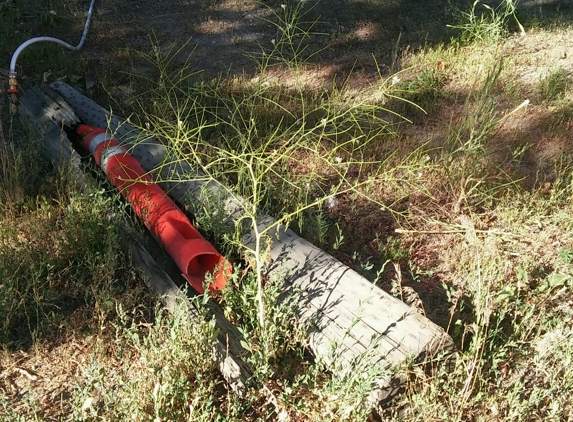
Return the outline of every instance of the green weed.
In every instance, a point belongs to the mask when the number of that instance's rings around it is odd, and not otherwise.
[[[498,61],[482,76],[478,75],[475,85],[466,97],[460,118],[453,122],[448,131],[448,137],[444,145],[443,157],[450,180],[456,180],[452,193],[457,197],[456,208],[463,203],[475,205],[495,199],[495,193],[502,189],[506,189],[517,182],[497,167],[496,163],[491,161],[488,154],[488,145],[499,131],[508,117],[530,104],[528,99],[509,112],[503,114],[499,113],[498,99],[494,91],[503,68],[503,61]]]
[[[431,112],[432,108],[444,94],[444,86],[446,82],[445,76],[435,69],[424,68],[418,73],[416,73],[413,79],[400,83],[396,87],[397,92],[410,102],[413,103],[407,108],[417,111],[422,111],[425,113]]]
[[[570,72],[562,68],[558,68],[540,80],[537,89],[539,94],[543,101],[549,101],[549,102],[558,100],[564,97],[571,86],[572,79]]]
[[[328,198],[351,194],[367,195],[363,188],[384,181],[392,182],[399,169],[386,166],[384,162],[370,157],[369,148],[391,129],[390,123],[379,117],[384,108],[363,102],[337,104],[338,92],[334,92],[332,100],[311,96],[303,88],[291,89],[278,86],[256,84],[226,85],[217,80],[207,84],[192,85],[186,80],[180,83],[175,79],[162,78],[161,82],[151,94],[154,101],[163,100],[161,115],[146,115],[156,136],[165,139],[173,157],[191,160],[201,172],[194,181],[221,180],[227,195],[243,205],[243,214],[236,226],[241,230],[234,238],[239,238],[244,231],[251,232],[252,242],[247,249],[237,244],[239,255],[245,256],[250,266],[257,274],[257,291],[259,307],[259,322],[263,330],[265,323],[265,306],[263,302],[264,269],[267,263],[269,234],[304,217],[306,212],[316,212]],[[271,210],[277,221],[261,229],[259,221],[261,210]],[[325,227],[320,218],[318,230],[319,240],[326,238]],[[285,194],[293,201],[277,200],[276,191]]]
[[[460,31],[460,42],[465,45],[476,43],[491,44],[499,42],[508,32],[508,24],[512,18],[519,28],[522,35],[525,35],[525,30],[517,18],[515,11],[515,4],[513,0],[504,0],[495,8],[476,0],[468,11],[461,12],[460,17],[460,23],[449,26]],[[481,6],[481,10],[477,10],[478,6]]]
[[[272,19],[264,19],[276,28],[276,37],[271,40],[272,47],[270,49],[262,48],[260,52],[249,54],[256,62],[261,70],[262,75],[272,66],[284,66],[289,69],[294,70],[300,70],[303,65],[313,56],[320,52],[310,50],[308,42],[311,37],[319,34],[313,31],[318,22],[316,21],[306,21],[306,16],[310,10],[303,10],[304,3],[300,2],[295,5],[291,5],[287,3],[281,4],[279,12],[272,7],[261,2],[260,4],[268,9]]]
[[[296,318],[300,313],[295,296],[296,292],[284,293],[283,280],[275,278],[266,281],[260,297],[257,282],[256,272],[251,272],[242,279],[239,284],[233,284],[223,293],[224,311],[227,317],[235,323],[244,337],[243,347],[250,352],[249,360],[255,369],[252,381],[256,383],[274,376],[282,372],[281,366],[285,360],[296,358],[302,360],[302,356],[306,342],[306,327]],[[262,299],[264,322],[260,323],[260,308],[253,305]]]
[[[208,420],[218,412],[217,386],[220,382],[215,363],[211,358],[211,345],[216,335],[214,320],[201,323],[191,318],[185,304],[181,304],[170,314],[160,307],[156,308],[153,322],[137,321],[117,304],[117,318],[114,323],[115,342],[105,345],[92,356],[92,360],[79,381],[74,396],[75,406],[74,417],[78,420],[91,420],[98,417],[121,419],[129,418],[159,420],[178,420],[192,416],[193,420]],[[112,375],[107,370],[114,356],[120,359],[128,359],[119,371]]]

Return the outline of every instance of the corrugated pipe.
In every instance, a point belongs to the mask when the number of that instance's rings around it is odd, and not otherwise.
[[[203,285],[207,273],[214,277],[208,289],[214,294],[224,289],[228,277],[232,270],[231,265],[199,232],[190,222],[186,216],[159,186],[152,181],[135,157],[131,156],[110,134],[103,129],[81,124],[77,127],[77,133],[83,137],[83,148],[93,154],[96,162],[131,205],[138,216],[172,257],[192,287],[200,293],[204,292]]]
[[[9,84],[8,93],[18,93],[18,85],[16,77],[17,75],[16,70],[16,64],[19,54],[28,46],[37,42],[55,42],[71,50],[76,51],[80,50],[84,43],[87,36],[88,31],[93,12],[93,7],[96,0],[92,0],[90,4],[87,17],[82,36],[78,45],[74,46],[57,38],[44,36],[32,38],[26,41],[19,46],[13,54],[11,59],[9,73]]]

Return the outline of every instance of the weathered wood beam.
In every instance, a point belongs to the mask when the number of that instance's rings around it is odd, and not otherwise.
[[[270,275],[286,277],[286,285],[298,292],[299,304],[302,310],[301,319],[312,324],[309,339],[311,348],[316,356],[332,366],[345,365],[348,369],[367,354],[370,364],[390,371],[413,359],[421,360],[454,350],[453,340],[441,328],[407,305],[375,286],[357,273],[299,236],[283,227],[277,227],[269,233],[272,240]],[[109,128],[120,142],[129,147],[132,154],[140,160],[144,169],[151,173],[160,173],[162,180],[182,180],[163,184],[165,188],[174,199],[192,209],[202,202],[202,193],[206,189],[214,193],[214,198],[219,198],[230,222],[236,221],[245,211],[242,205],[244,201],[234,196],[224,194],[228,191],[216,181],[204,178],[196,169],[172,156],[159,141],[144,137],[133,126],[104,109],[69,86],[61,82],[56,82],[51,85],[71,106],[83,122],[90,125]],[[399,376],[389,375],[378,382],[372,398],[376,401],[384,400],[396,391],[396,386],[399,382]],[[259,232],[275,224],[275,220],[269,216],[261,215],[258,220]],[[246,246],[252,245],[255,237],[252,232],[241,239]]]
[[[87,189],[87,177],[82,169],[81,158],[75,150],[63,129],[63,125],[72,126],[80,121],[73,110],[57,93],[47,86],[39,86],[33,88],[21,97],[19,103],[19,114],[26,125],[33,128],[39,137],[48,157],[54,165],[63,166],[71,170],[81,188]],[[123,247],[129,254],[135,269],[153,293],[161,299],[168,310],[173,310],[177,304],[188,309],[193,320],[200,321],[201,316],[175,282],[180,276],[175,264],[163,252],[159,245],[148,235],[137,234],[125,225],[121,225],[121,242]],[[212,348],[213,357],[217,363],[221,372],[233,390],[241,394],[244,392],[247,380],[252,374],[252,368],[239,356],[246,356],[247,352],[240,344],[242,337],[236,328],[226,320],[221,311],[212,305],[210,314],[215,316],[219,334]]]

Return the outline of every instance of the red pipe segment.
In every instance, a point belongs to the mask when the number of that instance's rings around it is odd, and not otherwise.
[[[138,160],[132,156],[105,130],[86,125],[79,125],[76,132],[84,138],[83,145],[85,149],[94,155],[96,162],[103,170],[110,180],[119,190],[132,206],[138,216],[166,249],[192,287],[200,293],[204,292],[203,285],[206,273],[213,274],[213,280],[208,289],[215,294],[225,287],[228,276],[232,270],[231,265],[209,242],[205,240],[185,215],[158,185],[154,183],[141,166]]]

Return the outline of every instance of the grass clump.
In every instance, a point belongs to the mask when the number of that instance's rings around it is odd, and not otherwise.
[[[103,285],[108,286],[110,296],[121,291],[112,282],[124,271],[116,227],[101,218],[109,204],[98,192],[90,197],[83,196],[75,189],[70,177],[41,164],[45,161],[33,146],[35,140],[31,140],[24,150],[8,146],[3,151],[1,162],[3,176],[0,188],[2,207],[0,211],[0,230],[2,237],[0,244],[0,267],[2,315],[0,330],[1,343],[10,349],[28,346],[34,341],[54,335],[54,330],[82,305],[95,303],[104,318],[108,308],[104,299],[93,294]]]
[[[394,75],[390,82],[392,92],[398,96],[393,99],[391,106],[393,110],[409,117],[419,117],[431,113],[433,108],[445,94],[444,87],[447,81],[447,77],[442,70],[428,66],[424,66],[421,70],[401,83],[400,75]]]
[[[572,372],[568,369],[573,349],[569,336],[571,328],[568,322],[572,309],[567,298],[572,270],[567,252],[545,253],[544,263],[535,258],[537,252],[556,241],[569,245],[572,239],[563,228],[570,226],[570,188],[560,185],[549,198],[541,191],[528,192],[511,190],[501,197],[490,212],[498,218],[495,226],[504,228],[479,231],[487,219],[486,215],[471,214],[460,220],[459,234],[445,234],[431,242],[434,247],[449,245],[450,249],[444,262],[447,268],[435,268],[450,275],[444,281],[450,288],[451,313],[450,330],[461,350],[453,372],[439,372],[432,380],[418,372],[411,396],[407,394],[408,408],[405,420],[467,420],[479,415],[505,420],[528,420],[535,419],[566,420],[572,409],[566,398],[566,387],[573,382]],[[527,241],[538,217],[544,221],[543,228],[536,229],[536,240],[530,245]],[[445,224],[442,229],[444,234],[453,226]],[[561,174],[570,181],[570,175],[566,172]],[[445,236],[460,237],[446,240]]]
[[[211,357],[211,346],[216,336],[214,321],[201,323],[189,317],[189,311],[181,304],[170,314],[160,307],[156,308],[152,322],[136,319],[118,305],[118,315],[113,324],[113,340],[98,346],[77,385],[74,394],[75,409],[74,416],[77,420],[92,420],[96,418],[147,420],[213,420],[218,415],[225,414],[221,401],[219,385],[221,381],[215,362]],[[108,371],[115,365],[117,370]]]
[[[543,101],[553,102],[562,99],[567,93],[571,85],[572,80],[570,72],[563,68],[558,68],[547,75],[539,81],[537,89],[539,94]]]
[[[487,44],[494,44],[500,41],[504,36],[508,34],[508,25],[511,19],[516,23],[522,35],[525,35],[525,30],[517,18],[515,11],[515,2],[512,0],[504,0],[495,8],[476,0],[468,11],[464,11],[460,12],[460,23],[449,26],[460,31],[459,40],[462,44],[466,45],[478,43]]]

